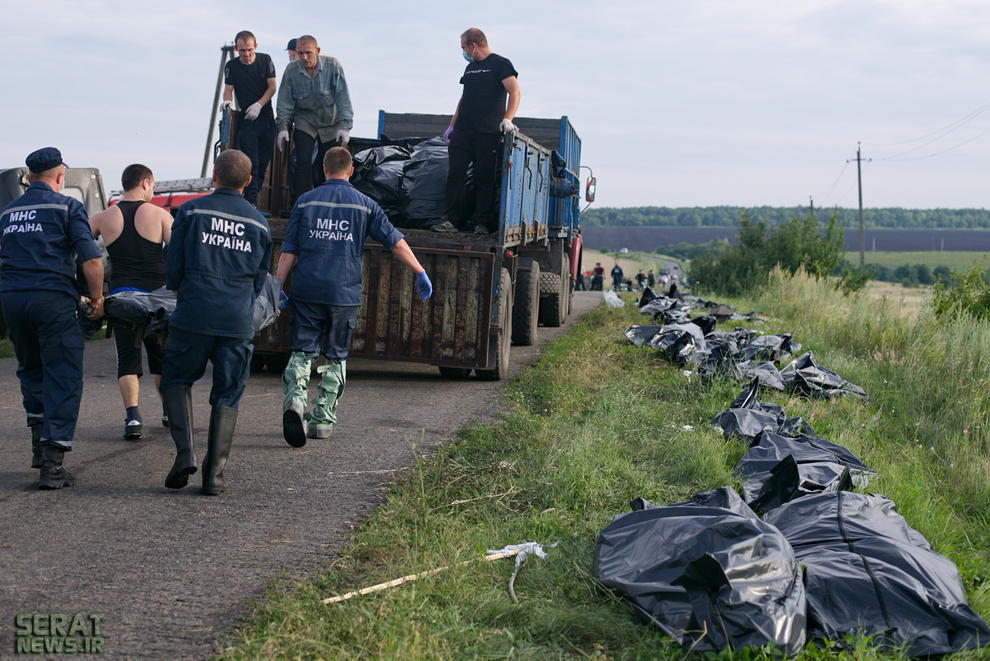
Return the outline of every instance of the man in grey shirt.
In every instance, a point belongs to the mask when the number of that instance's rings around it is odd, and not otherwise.
[[[289,126],[293,126],[292,139],[295,145],[297,160],[292,186],[293,198],[315,187],[313,163],[322,163],[326,151],[336,144],[347,145],[352,124],[353,112],[344,73],[339,61],[332,57],[319,55],[320,49],[315,38],[305,34],[296,40],[296,52],[299,59],[286,66],[276,104],[278,135],[276,141],[280,152],[289,141]]]

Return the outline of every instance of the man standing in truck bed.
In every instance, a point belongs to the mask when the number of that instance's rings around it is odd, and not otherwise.
[[[256,39],[252,32],[244,30],[235,35],[235,47],[240,57],[226,63],[224,71],[225,85],[223,95],[225,105],[229,106],[234,94],[242,111],[242,120],[237,126],[237,148],[248,156],[252,163],[252,178],[244,192],[244,199],[257,207],[257,197],[271,159],[275,135],[275,122],[271,102],[276,90],[276,75],[274,65],[269,55],[256,51]]]
[[[126,291],[150,292],[165,285],[165,273],[163,244],[169,243],[173,216],[165,209],[149,203],[154,194],[154,179],[152,171],[142,164],[133,164],[126,167],[122,174],[123,199],[108,209],[93,216],[89,221],[94,237],[102,237],[110,259],[111,269],[111,294]],[[142,375],[142,353],[136,330],[125,323],[113,323],[113,333],[116,348],[118,383],[125,409],[124,439],[137,440],[142,437],[142,419],[139,407],[139,379]],[[162,350],[158,338],[147,334],[142,340],[147,353],[149,371],[155,379],[157,392],[162,369]],[[167,416],[163,411],[162,422],[167,424]]]
[[[291,356],[284,373],[283,432],[286,442],[293,447],[305,446],[306,438],[327,439],[337,419],[336,408],[346,382],[346,360],[361,298],[361,261],[364,241],[369,236],[391,250],[394,257],[415,272],[415,292],[423,302],[433,293],[430,280],[400,232],[391,224],[378,204],[355,189],[348,180],[353,173],[352,155],[344,147],[334,147],[327,152],[323,164],[325,183],[300,197],[293,208],[282,244],[276,275],[283,283],[295,266],[295,274],[288,294],[291,307],[290,344]],[[317,369],[322,376],[307,431],[303,426],[312,363],[321,353],[328,362]]]
[[[321,55],[316,39],[309,34],[296,38],[297,61],[291,62],[285,69],[276,105],[278,134],[277,143],[281,151],[289,141],[289,124],[293,125],[293,138],[297,160],[292,190],[294,199],[313,188],[314,174],[312,163],[322,164],[325,152],[336,143],[347,145],[353,114],[347,85],[340,62],[335,58]],[[311,157],[315,144],[317,152],[315,162]]]
[[[518,74],[509,60],[490,51],[484,32],[476,28],[470,28],[460,36],[462,56],[469,62],[460,81],[463,86],[463,92],[450,124],[444,133],[444,140],[449,142],[448,150],[449,166],[446,190],[446,212],[440,223],[431,228],[439,232],[450,232],[468,228],[467,219],[462,219],[463,194],[468,166],[473,163],[473,178],[475,193],[475,201],[471,220],[476,233],[485,234],[497,230],[495,199],[496,165],[500,133],[517,130],[512,121],[517,111],[521,96],[518,80]]]

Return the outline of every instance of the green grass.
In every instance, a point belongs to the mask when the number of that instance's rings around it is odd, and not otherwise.
[[[528,369],[507,389],[505,414],[498,423],[465,428],[455,440],[416,462],[326,571],[310,582],[277,584],[229,641],[223,659],[290,658],[362,659],[369,658],[682,658],[682,651],[633,614],[624,602],[597,585],[589,574],[596,534],[637,495],[657,503],[677,501],[699,491],[734,483],[730,470],[745,448],[725,440],[706,423],[740,390],[736,384],[720,382],[707,386],[660,359],[655,352],[627,344],[621,334],[629,324],[649,322],[629,304],[620,311],[599,307],[547,349],[535,367]],[[775,279],[763,296],[733,303],[746,310],[754,307],[771,316],[763,331],[791,331],[829,367],[866,388],[874,399],[825,402],[774,396],[790,415],[805,415],[820,434],[849,447],[882,473],[869,489],[890,496],[906,519],[960,566],[973,607],[985,617],[990,614],[987,442],[990,365],[990,329],[965,321],[952,337],[930,319],[908,319],[865,297],[848,299],[807,278]],[[513,604],[505,590],[513,562],[471,563],[405,586],[329,606],[320,599],[405,575],[480,557],[486,549],[524,541],[557,542],[547,560],[529,559],[514,584],[520,603]],[[871,651],[868,640],[856,639],[844,659],[895,658]],[[808,646],[799,658],[828,660],[836,655]],[[721,658],[772,658],[769,652],[725,654]],[[956,658],[990,658],[979,651]]]
[[[877,264],[892,268],[904,265],[922,264],[934,268],[941,265],[945,266],[954,271],[966,270],[975,263],[988,257],[988,253],[976,251],[944,251],[908,252],[884,251],[874,252],[867,251],[864,256],[867,264]],[[858,251],[845,252],[845,259],[853,264],[859,264],[859,255]]]

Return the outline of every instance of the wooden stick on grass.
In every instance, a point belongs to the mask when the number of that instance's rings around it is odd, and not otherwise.
[[[468,560],[452,565],[445,566],[401,577],[393,580],[322,600],[323,605],[341,602],[355,597],[380,591],[395,587],[424,578],[436,575],[455,566],[464,566],[480,560],[491,561],[515,556],[526,549],[520,548],[516,548],[509,550],[503,550],[485,555],[480,558]]]

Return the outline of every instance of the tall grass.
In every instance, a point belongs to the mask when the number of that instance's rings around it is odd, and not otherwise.
[[[891,497],[911,524],[920,530],[939,550],[954,557],[971,589],[977,590],[984,612],[990,604],[985,595],[990,555],[990,460],[987,443],[990,436],[990,324],[965,315],[937,318],[926,309],[915,316],[904,316],[896,300],[878,302],[862,294],[846,297],[829,283],[801,273],[791,276],[776,270],[753,303],[775,318],[774,325],[793,333],[809,349],[815,349],[822,364],[865,388],[872,398],[871,406],[862,407],[834,401],[845,412],[841,419],[830,421],[822,434],[855,450],[880,470],[880,477],[869,489]]]

